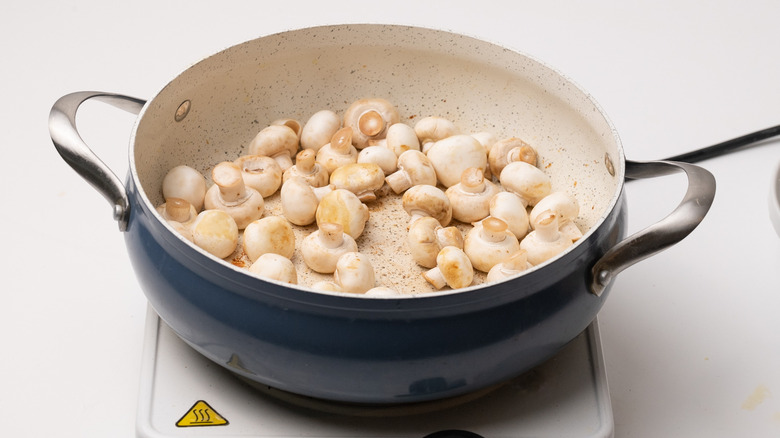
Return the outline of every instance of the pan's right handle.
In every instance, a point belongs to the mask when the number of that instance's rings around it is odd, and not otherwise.
[[[129,216],[129,202],[125,188],[121,181],[111,169],[101,160],[94,153],[86,144],[78,132],[75,121],[78,110],[81,104],[87,100],[94,98],[137,115],[145,104],[144,100],[118,94],[89,91],[70,93],[62,97],[55,102],[50,112],[49,119],[49,132],[55,147],[64,160],[111,203],[114,209],[114,219],[118,222],[121,232],[126,229]]]

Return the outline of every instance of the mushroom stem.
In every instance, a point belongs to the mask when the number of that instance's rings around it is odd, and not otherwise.
[[[340,153],[346,154],[350,152],[350,147],[352,144],[352,136],[353,132],[351,127],[345,127],[340,129],[332,136],[330,145],[333,150]]]
[[[315,170],[315,160],[316,154],[313,150],[309,149],[305,149],[297,154],[295,166],[297,170],[300,175],[308,175],[312,174]]]
[[[535,230],[537,231],[537,235],[540,240],[547,242],[552,242],[556,241],[560,238],[560,234],[558,226],[558,220],[557,215],[553,212],[548,210],[540,214],[535,223]]]
[[[179,198],[168,198],[165,204],[165,212],[167,216],[167,219],[179,222],[188,222],[191,218],[191,204],[186,200]]]
[[[227,203],[240,203],[248,196],[242,176],[240,168],[232,162],[223,162],[216,165],[212,172],[212,178],[214,183],[218,185],[221,198]]]
[[[477,194],[482,193],[485,189],[484,173],[483,173],[482,169],[473,167],[465,170],[464,171],[461,177],[461,187],[464,192]]]
[[[493,217],[488,217],[482,221],[482,235],[485,240],[491,242],[502,242],[506,237],[506,231],[508,228],[507,224],[503,220]]]
[[[373,137],[382,132],[385,128],[385,122],[381,114],[377,111],[372,109],[365,112],[359,117],[357,126],[362,133],[369,137]]]
[[[440,268],[437,266],[423,273],[424,279],[434,286],[437,289],[442,289],[447,284],[442,272]]]
[[[343,243],[344,240],[343,235],[343,226],[336,223],[322,223],[319,227],[319,239],[323,246],[330,249],[334,249],[340,247]]]

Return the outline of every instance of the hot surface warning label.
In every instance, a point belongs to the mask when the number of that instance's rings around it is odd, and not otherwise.
[[[176,424],[177,427],[217,426],[227,425],[230,423],[203,400],[199,400],[192,406]]]

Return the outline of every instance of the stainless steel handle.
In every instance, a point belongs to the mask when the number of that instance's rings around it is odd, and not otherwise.
[[[698,166],[681,162],[665,161],[641,162],[626,161],[626,179],[652,178],[680,171],[686,172],[688,180],[688,189],[682,201],[668,216],[656,223],[628,237],[607,251],[591,270],[592,275],[591,292],[599,296],[618,273],[630,266],[667,248],[680,241],[693,231],[704,218],[713,202],[716,188],[715,178],[710,172]]]
[[[114,209],[114,219],[117,220],[121,231],[126,230],[129,214],[129,201],[123,184],[113,171],[87,146],[78,132],[75,121],[79,106],[87,100],[94,98],[137,115],[145,104],[144,100],[117,94],[89,91],[70,93],[62,97],[55,102],[50,112],[49,119],[49,132],[55,147],[64,160],[78,173],[107,199]]]

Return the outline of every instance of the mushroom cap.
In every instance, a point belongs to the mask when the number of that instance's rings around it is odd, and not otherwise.
[[[207,188],[206,179],[202,174],[190,166],[184,165],[179,165],[169,170],[163,179],[162,186],[163,199],[176,198],[180,198],[186,200],[195,207],[196,211],[200,211],[203,209],[204,199]]]
[[[380,166],[374,163],[351,163],[335,169],[330,175],[330,183],[334,188],[348,190],[356,194],[361,201],[371,201],[376,199],[375,191],[383,186],[385,176]]]
[[[229,214],[235,221],[239,229],[242,230],[253,221],[262,217],[265,209],[265,204],[261,195],[254,189],[247,187],[246,190],[247,195],[239,201],[227,202],[221,198],[218,185],[213,185],[207,192],[205,199],[205,205],[207,210],[222,210]]]
[[[534,223],[534,231],[530,232],[520,243],[520,247],[528,252],[528,262],[534,265],[538,265],[556,256],[572,246],[573,242],[558,231],[558,219],[556,214],[552,210],[547,210],[539,214]]]
[[[251,187],[259,192],[262,197],[266,198],[274,194],[280,187],[282,180],[282,171],[277,161],[270,157],[259,155],[246,155],[238,158],[234,162],[241,170],[243,179],[246,186]]]
[[[386,148],[390,150],[398,157],[403,153],[409,150],[414,150],[421,151],[420,142],[415,132],[414,128],[403,123],[395,123],[389,127],[386,136]]]
[[[520,245],[517,239],[508,229],[507,224],[501,220],[493,217],[488,217],[473,227],[466,235],[464,241],[464,251],[468,256],[474,268],[483,272],[488,272],[496,264],[504,261],[520,249]]]
[[[535,166],[522,161],[509,162],[500,173],[499,180],[504,189],[516,194],[528,205],[535,205],[539,200],[551,193],[551,180],[544,172]]]
[[[257,276],[291,284],[297,284],[297,273],[294,265],[291,260],[278,254],[270,253],[264,253],[248,268],[250,272]]]
[[[319,200],[311,186],[301,177],[294,176],[283,183],[280,193],[282,212],[285,218],[293,224],[301,226],[305,226],[314,222]]]
[[[345,127],[338,130],[332,137],[330,142],[323,146],[317,151],[315,161],[324,167],[330,176],[337,168],[347,164],[357,162],[358,151],[352,144],[352,128]]]
[[[269,216],[254,221],[247,226],[244,231],[242,244],[244,251],[252,262],[256,261],[262,254],[269,253],[278,254],[287,258],[292,258],[295,248],[295,236],[291,225],[284,217],[278,216]]]
[[[474,276],[473,267],[469,257],[460,249],[453,246],[446,246],[438,253],[436,267],[424,273],[423,277],[437,289],[441,289],[445,283],[453,289],[463,288],[471,285]]]
[[[516,238],[521,239],[527,234],[530,226],[528,213],[523,200],[514,193],[505,191],[500,191],[491,198],[489,205],[489,215],[502,220],[507,223],[509,229]]]
[[[422,184],[411,187],[406,191],[402,197],[402,204],[405,211],[412,217],[411,222],[421,216],[430,216],[434,218],[443,226],[447,226],[450,222],[452,218],[452,207],[449,199],[442,190],[432,185],[426,185]]]
[[[292,158],[297,152],[299,145],[298,136],[295,131],[286,125],[270,125],[261,130],[253,139],[248,146],[248,151],[250,155],[262,155],[271,157],[276,159],[283,171],[292,165]]]
[[[432,217],[421,217],[410,224],[409,231],[407,235],[407,244],[411,255],[415,262],[424,267],[428,268],[432,268],[436,266],[436,258],[440,250],[446,246],[454,246],[463,249],[463,237],[460,231],[455,227],[442,227],[438,220]]]
[[[463,172],[460,182],[448,188],[445,193],[449,199],[452,206],[452,217],[457,220],[466,223],[472,223],[482,220],[490,214],[490,200],[500,191],[499,187],[494,184],[490,181],[484,178],[483,170],[479,168],[468,168]]]
[[[453,122],[445,118],[437,116],[427,116],[418,120],[414,126],[414,131],[421,145],[422,144],[432,143],[454,135],[459,134],[459,130]]]
[[[318,226],[324,223],[336,223],[341,225],[345,233],[356,239],[361,235],[369,218],[369,211],[366,205],[363,204],[354,193],[344,189],[335,189],[322,198],[316,210],[315,217]]]
[[[336,268],[336,264],[339,258],[344,254],[348,252],[357,252],[358,248],[354,238],[343,232],[343,228],[340,224],[330,223],[324,223],[320,225],[320,229],[310,234],[303,239],[301,246],[301,254],[306,265],[313,270],[320,273],[333,273]]]
[[[493,266],[488,273],[486,278],[486,282],[493,283],[507,279],[518,275],[532,266],[528,261],[527,252],[523,249],[521,249],[513,254],[506,260]]]
[[[375,275],[374,270],[367,256],[359,252],[348,252],[339,257],[334,274],[334,282],[339,285],[344,292],[357,293],[363,293],[375,286]]]
[[[369,140],[373,140],[385,138],[389,126],[399,122],[400,118],[398,111],[393,104],[385,99],[379,98],[369,98],[365,99],[360,99],[352,103],[347,109],[344,114],[344,127],[351,127],[353,130],[353,136],[352,140],[353,144],[357,149],[361,149],[369,145]]]
[[[555,212],[559,222],[559,225],[575,219],[579,214],[580,207],[577,199],[566,192],[562,191],[557,191],[551,193],[538,201],[529,214],[529,220],[532,224],[536,221],[540,214],[547,210]]]
[[[415,150],[410,150],[402,153],[398,158],[397,163],[398,170],[385,178],[386,182],[396,194],[400,194],[409,188],[416,185],[428,185],[435,186],[437,183],[437,177],[436,172],[432,164],[426,155],[419,151]]]
[[[435,142],[427,152],[427,156],[434,168],[439,182],[444,186],[449,187],[458,183],[464,171],[469,168],[473,167],[485,170],[488,162],[484,147],[473,137],[469,135],[454,135]]]
[[[288,127],[293,130],[298,138],[299,142],[301,137],[302,131],[303,126],[298,120],[290,118],[280,118],[271,122],[270,125],[283,125]]]
[[[327,185],[329,180],[329,175],[327,170],[320,164],[316,162],[316,152],[311,149],[304,149],[296,155],[295,164],[283,172],[282,181],[286,181],[294,176],[298,176],[307,181],[307,183],[313,187],[321,187]]]
[[[334,112],[330,110],[321,110],[314,113],[303,126],[300,137],[300,144],[303,149],[311,149],[315,151],[319,150],[324,145],[329,143],[332,137],[341,127],[341,118]]]
[[[239,238],[239,231],[235,221],[229,214],[221,210],[205,210],[198,214],[191,228],[193,237],[193,241],[196,245],[219,258],[225,258],[231,255],[237,247]]]
[[[394,289],[383,286],[378,286],[370,289],[364,293],[364,295],[377,298],[390,298],[397,297],[401,295],[399,292]]]
[[[397,157],[395,153],[387,147],[381,146],[369,146],[359,151],[357,159],[357,163],[372,163],[378,165],[382,170],[385,175],[389,175],[397,170]]]
[[[495,142],[491,148],[488,157],[490,169],[494,175],[499,175],[503,169],[509,162],[516,161],[523,161],[535,166],[537,161],[537,157],[535,149],[524,141],[516,137],[510,137]]]
[[[470,135],[478,140],[483,146],[488,157],[493,145],[498,141],[498,139],[495,134],[485,131],[474,133]]]

